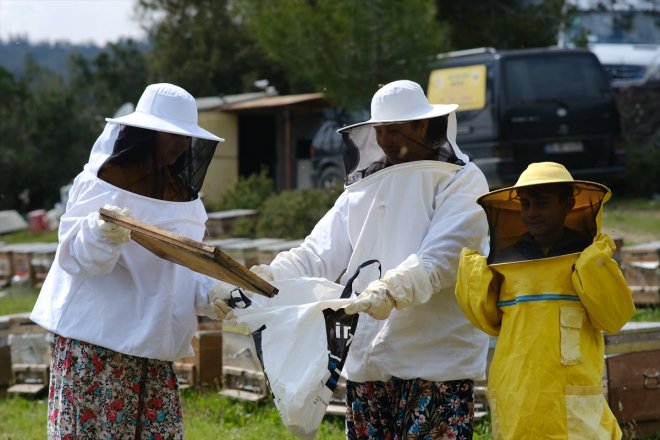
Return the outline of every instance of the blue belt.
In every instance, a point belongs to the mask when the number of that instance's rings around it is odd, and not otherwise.
[[[580,300],[579,296],[575,295],[567,294],[537,294],[535,295],[525,295],[519,296],[512,300],[498,301],[497,304],[498,307],[504,307],[511,306],[522,303],[544,301],[574,301],[579,302]]]

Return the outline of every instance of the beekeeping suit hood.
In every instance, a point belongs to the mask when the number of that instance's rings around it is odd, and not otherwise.
[[[88,163],[84,166],[86,170],[96,175],[105,163],[127,157],[143,146],[144,142],[157,131],[191,137],[191,148],[179,158],[175,164],[170,166],[172,173],[180,178],[191,192],[191,199],[196,197],[201,188],[205,175],[218,143],[224,140],[198,126],[198,113],[195,100],[185,89],[172,84],[160,83],[149,85],[145,90],[139,100],[134,112],[118,118],[106,118],[106,127],[93,146]],[[145,158],[145,153],[138,155]]]
[[[564,166],[558,163],[550,162],[531,163],[513,186],[493,191],[482,196],[477,200],[486,212],[489,224],[491,245],[488,261],[497,263],[497,252],[515,243],[527,230],[520,217],[521,205],[517,192],[519,188],[548,184],[565,183],[572,185],[572,195],[575,200],[575,205],[565,218],[565,226],[587,236],[592,239],[600,232],[602,219],[602,206],[611,196],[610,190],[604,185],[589,181],[575,180]]]
[[[438,160],[464,165],[469,162],[468,158],[458,147],[456,141],[457,126],[455,112],[459,105],[454,104],[430,104],[427,99],[420,85],[412,81],[406,80],[398,80],[384,86],[375,93],[371,102],[371,116],[369,120],[344,127],[338,130],[344,140],[344,161],[346,172],[346,184],[351,184],[359,180],[364,176],[362,171],[379,162],[385,162],[385,154],[376,141],[375,126],[443,117],[447,117],[447,130],[443,145],[428,145],[428,148],[438,149]]]

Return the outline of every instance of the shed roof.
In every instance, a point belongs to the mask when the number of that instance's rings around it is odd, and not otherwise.
[[[216,110],[229,111],[255,109],[274,107],[279,107],[304,103],[310,103],[319,104],[324,102],[324,95],[321,93],[313,93],[286,95],[268,95],[262,92],[212,97],[204,97],[196,99],[198,110],[202,111],[207,110]]]
[[[316,101],[320,102],[324,99],[324,95],[321,93],[309,93],[303,94],[277,96],[270,96],[227,104],[222,107],[222,110],[234,110],[253,109],[271,107],[277,107]]]

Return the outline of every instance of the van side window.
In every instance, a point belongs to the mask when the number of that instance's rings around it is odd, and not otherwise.
[[[512,58],[504,61],[503,66],[505,70],[504,77],[506,85],[506,95],[510,103],[541,103],[545,101],[551,101],[561,105],[562,98],[576,99],[577,97],[589,99],[600,99],[607,88],[604,77],[599,69],[592,66],[593,60],[587,57],[555,57],[551,59],[540,57],[528,58]],[[566,72],[572,72],[571,78],[566,78]]]

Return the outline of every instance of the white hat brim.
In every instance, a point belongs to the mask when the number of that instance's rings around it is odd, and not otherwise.
[[[132,126],[175,134],[224,142],[224,138],[220,138],[195,124],[183,121],[165,120],[146,113],[137,111],[127,115],[117,118],[105,118],[106,122]]]
[[[433,104],[431,109],[422,113],[407,115],[404,118],[381,120],[373,118],[363,122],[357,123],[338,129],[337,132],[340,133],[362,126],[366,125],[387,124],[420,120],[433,118],[447,115],[455,111],[459,106],[456,104]]]

